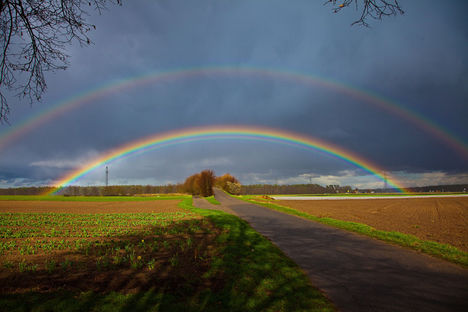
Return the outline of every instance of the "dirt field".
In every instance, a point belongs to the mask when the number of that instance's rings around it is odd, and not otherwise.
[[[275,200],[275,204],[286,206],[320,217],[330,217],[336,219],[366,224],[380,230],[400,232],[413,235],[425,240],[429,240],[452,245],[464,251],[468,251],[468,197],[460,198],[426,198],[404,199],[328,200],[321,201]]]
[[[125,293],[131,293],[151,288],[162,288],[175,289],[188,276],[199,276],[209,269],[209,259],[218,251],[215,239],[221,231],[210,222],[199,215],[178,207],[179,200],[155,200],[157,201],[119,202],[14,201],[0,201],[0,294],[15,293],[25,293],[30,291],[47,292],[62,290],[94,291],[99,292],[119,291]]]
[[[65,213],[82,214],[105,213],[134,213],[187,212],[176,205],[181,201],[179,200],[158,200],[154,201],[143,201],[101,202],[83,202],[61,201],[0,201],[0,212],[39,213]]]

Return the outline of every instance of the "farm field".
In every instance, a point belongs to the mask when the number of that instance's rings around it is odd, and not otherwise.
[[[309,201],[293,200],[275,200],[273,203],[292,208],[320,218],[325,217],[346,221],[362,223],[383,231],[399,232],[416,236],[421,239],[452,245],[464,251],[468,251],[468,197],[438,198],[433,198],[387,199],[322,200]]]
[[[339,200],[372,199],[394,199],[417,198],[430,198],[463,197],[468,197],[468,195],[464,194],[435,194],[406,194],[405,195],[399,194],[341,194],[307,195],[271,195],[270,197],[276,200]]]
[[[0,195],[0,201],[53,201],[68,202],[72,201],[85,202],[111,202],[132,201],[130,202],[139,201],[144,201],[165,200],[176,199],[180,200],[188,197],[187,195],[179,194],[167,194],[162,195],[157,195],[125,196],[72,196],[50,195]]]
[[[106,213],[168,213],[185,212],[187,211],[177,206],[180,200],[168,199],[169,200],[137,201],[126,201],[104,202],[72,201],[21,201],[17,200],[13,201],[0,201],[0,213],[64,213],[83,214]]]
[[[34,309],[52,311],[114,310],[155,311],[219,311],[228,307],[235,312],[248,309],[261,310],[334,311],[333,306],[309,281],[303,272],[277,248],[238,218],[221,212],[197,209],[192,206],[190,196],[177,200],[108,202],[44,201],[0,201],[0,311],[18,311]]]

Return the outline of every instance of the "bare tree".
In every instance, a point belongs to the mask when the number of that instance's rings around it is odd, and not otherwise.
[[[65,51],[65,46],[73,41],[77,41],[82,45],[87,45],[91,43],[87,33],[97,27],[86,22],[86,18],[91,10],[96,10],[100,13],[108,2],[120,4],[122,0],[0,0],[0,48],[1,52],[0,59],[0,122],[7,121],[9,107],[4,91],[15,93],[21,98],[27,98],[30,102],[39,101],[47,86],[43,72],[65,69],[67,65],[67,55]]]
[[[325,5],[329,4],[333,4],[333,12],[336,13],[353,5],[353,2],[356,10],[361,11],[361,15],[359,19],[353,22],[352,25],[359,24],[357,25],[369,26],[366,21],[370,18],[380,20],[384,17],[393,15],[404,14],[404,12],[401,7],[397,0],[328,0]]]

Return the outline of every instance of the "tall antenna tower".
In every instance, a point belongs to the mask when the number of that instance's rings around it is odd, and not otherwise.
[[[108,185],[108,175],[109,171],[108,170],[108,166],[106,166],[106,175],[105,182],[106,188]]]
[[[388,181],[387,174],[388,173],[384,172],[384,189],[385,191],[388,187]]]

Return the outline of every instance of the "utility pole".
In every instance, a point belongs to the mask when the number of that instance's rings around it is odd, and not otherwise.
[[[387,174],[388,173],[384,172],[384,192],[388,187]]]
[[[108,166],[106,166],[106,175],[105,184],[107,188],[108,185]]]

